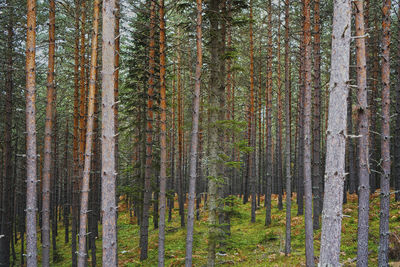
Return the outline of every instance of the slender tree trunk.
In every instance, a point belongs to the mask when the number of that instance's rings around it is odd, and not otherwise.
[[[115,0],[108,0],[103,3],[102,22],[103,27],[102,36],[102,108],[102,168],[101,172],[102,178],[102,186],[101,190],[102,194],[102,214],[103,236],[102,238],[103,252],[102,256],[103,266],[118,266],[117,253],[117,224],[116,181],[115,158],[115,114],[114,110],[115,106],[114,93],[115,69]]]
[[[85,82],[86,78],[85,71],[85,61],[86,63],[85,50],[86,40],[85,36],[86,30],[85,32],[86,22],[86,1],[80,1],[80,9],[81,7],[80,16],[81,14],[80,20],[81,24],[80,31],[80,56],[79,54],[80,62],[80,72],[79,76],[80,90],[80,96],[79,119],[79,178],[82,177],[83,167],[84,162],[85,144],[86,140],[85,135],[86,131],[85,126],[86,128],[86,91]],[[82,183],[82,179],[78,179],[79,189],[81,191]]]
[[[198,149],[199,125],[199,120],[201,80],[202,60],[202,0],[197,0],[197,13],[196,36],[197,57],[196,66],[195,83],[193,103],[192,132],[190,155],[190,179],[189,183],[188,206],[187,232],[186,243],[186,256],[185,267],[192,267],[193,232],[194,218],[194,203],[196,194],[195,189],[196,185],[197,171]]]
[[[275,178],[277,183],[276,183],[278,198],[278,209],[281,210],[283,209],[283,201],[282,197],[283,191],[283,182],[282,159],[282,127],[283,129],[282,120],[282,89],[281,66],[281,22],[279,16],[278,23],[277,46],[277,103],[277,107],[276,114],[277,112],[276,135],[276,158],[275,160],[276,164],[276,168],[275,172],[276,174]],[[279,2],[279,13],[281,12],[280,1]]]
[[[321,122],[321,117],[320,113],[321,107],[321,84],[320,69],[321,65],[320,38],[320,0],[314,0],[314,42],[313,46],[314,60],[314,65],[313,67],[314,71],[313,84],[314,88],[313,103],[313,143],[312,166],[312,174],[313,192],[314,196],[313,201],[313,230],[320,228],[319,222],[319,218],[321,211],[320,202],[321,194],[321,190],[320,186],[322,178],[321,175],[320,134]]]
[[[390,197],[390,173],[391,169],[390,150],[390,45],[391,35],[390,31],[391,21],[390,17],[391,5],[391,0],[383,0],[382,12],[383,16],[382,21],[382,31],[383,35],[382,40],[382,60],[381,64],[382,70],[382,119],[381,123],[382,127],[381,140],[381,146],[382,168],[383,172],[381,177],[380,186],[381,191],[380,198],[380,236],[378,262],[379,266],[387,266],[389,261],[388,255],[389,245],[389,219]]]
[[[343,1],[339,0],[335,0],[334,3],[331,66],[330,93],[327,138],[324,205],[323,207],[320,261],[320,266],[340,266],[339,260],[341,232],[343,188],[345,177],[345,155],[347,98],[348,92],[350,53],[351,11],[351,1],[347,0]]]
[[[177,75],[178,97],[178,138],[178,158],[177,175],[178,173],[177,182],[177,188],[178,198],[179,212],[181,219],[181,227],[185,227],[184,212],[184,203],[183,180],[183,156],[184,158],[183,143],[184,136],[183,129],[183,98],[181,78],[181,53],[178,49],[177,54]],[[178,36],[180,36],[180,28],[178,28]],[[180,47],[180,41],[178,41],[178,47]]]
[[[46,116],[45,127],[44,150],[43,178],[42,185],[42,265],[46,267],[50,265],[50,201],[51,189],[50,187],[52,178],[51,173],[52,130],[53,124],[54,92],[55,88],[54,83],[54,74],[55,52],[55,0],[50,0],[49,25],[49,56],[48,63],[47,86],[47,93]]]
[[[377,177],[379,172],[378,170],[379,152],[379,148],[377,134],[376,134],[379,130],[377,121],[378,105],[374,104],[371,104],[370,109],[370,158],[369,158],[371,166],[370,183],[371,193],[374,193],[378,187],[378,181]],[[375,13],[374,20],[374,25],[371,25],[371,29],[375,29],[371,39],[372,50],[371,61],[371,84],[370,103],[379,103],[377,102],[379,87],[378,89],[379,79],[379,70],[380,66],[379,61],[379,42],[381,29],[379,28],[379,24],[378,20],[379,15]]]
[[[78,0],[76,0],[75,3],[75,35],[74,58],[74,117],[73,140],[73,165],[72,192],[72,214],[71,237],[71,241],[72,265],[73,267],[77,266],[77,244],[76,239],[77,231],[77,226],[79,202],[79,186],[78,182],[79,178],[79,136],[79,17]]]
[[[89,193],[90,189],[89,186],[90,180],[91,164],[93,141],[94,116],[96,91],[96,76],[97,60],[98,38],[99,24],[100,4],[100,0],[95,0],[93,12],[93,24],[92,28],[93,30],[91,44],[92,44],[91,51],[90,77],[89,80],[89,92],[88,113],[85,149],[84,166],[82,184],[80,214],[79,241],[78,264],[79,267],[85,267],[87,264],[86,244],[87,236],[86,238],[87,232],[86,231],[87,227],[89,202]]]
[[[53,262],[57,262],[57,243],[56,245],[57,240],[56,238],[58,234],[58,213],[59,201],[58,196],[60,191],[58,187],[60,183],[59,183],[58,179],[59,175],[58,170],[59,170],[58,166],[58,133],[57,128],[58,130],[57,119],[57,97],[55,89],[54,92],[54,98],[53,102],[54,104],[53,113],[52,117],[53,117],[52,133],[53,137],[52,142],[53,142],[52,151],[52,165],[51,167],[52,171],[51,176],[53,177],[51,180],[51,203],[50,207],[51,211],[50,215],[51,219],[51,227],[52,249],[52,254]]]
[[[310,0],[303,0],[304,10],[304,32],[303,30],[304,38],[304,78],[305,82],[304,99],[304,172],[304,180],[305,202],[305,222],[306,262],[307,266],[314,266],[314,256],[313,235],[312,212],[312,188],[311,165],[311,112],[312,92],[311,79],[312,81],[311,72],[311,33],[310,4]]]
[[[290,90],[291,92],[290,83],[290,78],[289,37],[289,16],[290,2],[289,0],[285,0],[285,65],[285,116],[286,120],[285,139],[285,158],[286,180],[286,227],[285,250],[285,255],[289,255],[291,252],[291,188],[291,126],[290,115],[291,111]]]
[[[169,188],[171,196],[169,198],[169,205],[168,222],[171,222],[172,218],[172,210],[174,207],[174,200],[175,192],[174,188],[175,180],[175,124],[176,126],[175,117],[175,97],[176,93],[175,82],[175,72],[176,74],[175,67],[175,62],[174,64],[173,71],[172,90],[172,100],[171,111],[172,115],[171,122],[172,120],[171,139],[171,173],[170,188]]]
[[[151,196],[151,188],[152,166],[152,157],[153,135],[153,107],[155,66],[155,35],[156,5],[156,1],[152,0],[150,10],[150,28],[149,61],[149,75],[147,96],[146,139],[146,152],[145,175],[143,206],[143,213],[140,231],[140,250],[141,248],[140,260],[144,260],[148,258],[148,237],[149,215]]]
[[[254,103],[254,66],[253,29],[253,15],[252,0],[250,0],[250,22],[249,26],[250,42],[250,108],[249,112],[250,118],[250,134],[249,132],[250,140],[250,146],[253,150],[249,153],[249,161],[248,165],[250,169],[249,170],[250,187],[251,201],[251,222],[255,223],[256,198],[256,182],[255,159],[255,148],[256,150],[255,143],[255,132]]]
[[[164,266],[165,242],[165,226],[166,204],[166,194],[167,172],[167,163],[166,126],[166,85],[165,80],[166,66],[165,39],[165,17],[164,19],[165,11],[164,0],[160,0],[159,5],[160,37],[159,35],[160,51],[160,93],[161,101],[160,108],[161,106],[160,123],[160,182],[159,205],[160,217],[159,215],[158,256],[158,266]]]
[[[27,251],[26,249],[27,267],[37,267],[37,246],[36,221],[37,199],[36,191],[37,183],[37,161],[36,138],[36,109],[35,105],[36,101],[36,85],[35,83],[36,75],[35,52],[36,46],[36,0],[27,0],[27,28],[26,51],[26,134],[26,156],[27,188],[26,221]]]
[[[207,200],[209,216],[208,251],[207,266],[211,267],[215,266],[217,235],[218,235],[217,226],[217,205],[218,207],[217,199],[218,185],[217,181],[218,175],[218,165],[217,161],[218,157],[218,149],[220,144],[218,144],[218,129],[214,126],[218,119],[220,105],[218,100],[219,96],[218,79],[220,59],[218,51],[218,47],[220,39],[219,24],[219,18],[220,14],[219,9],[219,1],[213,0],[209,2],[209,6],[210,34],[210,43],[209,45],[211,61],[215,63],[211,65],[210,72],[210,82],[209,105],[209,146],[208,144],[210,162],[208,169],[208,200]]]
[[[271,211],[272,171],[272,107],[272,0],[268,0],[268,18],[267,27],[268,43],[267,52],[268,56],[267,61],[267,71],[266,94],[266,117],[267,121],[266,138],[267,138],[266,143],[266,195],[265,199],[266,205],[266,212],[265,225],[267,226],[271,224]]]
[[[68,150],[69,144],[69,124],[67,119],[65,128],[64,153],[63,165],[64,169],[63,175],[64,179],[63,184],[63,222],[65,231],[65,235],[64,239],[65,243],[69,243],[69,215],[71,206],[70,197],[70,186],[69,177],[70,179],[69,172]]]
[[[394,143],[395,147],[394,148],[394,165],[395,163],[394,169],[395,173],[394,177],[395,181],[395,200],[400,202],[400,101],[396,101],[396,115],[397,113],[396,120],[395,132]],[[399,100],[400,98],[400,41],[399,41],[397,49],[397,76],[396,95],[396,99]],[[398,39],[400,40],[400,27],[398,27],[398,33],[397,31]],[[400,25],[400,14],[398,14],[398,25]],[[399,6],[400,8],[400,1]]]
[[[368,251],[369,209],[369,194],[370,196],[369,183],[369,129],[367,91],[367,73],[366,52],[364,22],[364,5],[363,0],[359,0],[355,2],[355,22],[357,40],[355,40],[356,44],[357,74],[357,83],[358,87],[357,102],[358,100],[357,108],[359,120],[358,129],[358,133],[360,136],[358,147],[359,159],[359,173],[360,185],[358,191],[359,198],[358,217],[358,237],[357,262],[357,266],[361,267],[368,266]]]
[[[297,165],[297,200],[298,210],[297,215],[304,215],[304,159],[303,161],[304,155],[304,102],[304,50],[304,34],[302,34],[300,38],[299,65],[299,78],[298,113],[298,142]],[[304,24],[304,15],[302,18],[302,24]]]

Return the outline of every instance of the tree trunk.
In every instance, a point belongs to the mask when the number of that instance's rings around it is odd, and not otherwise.
[[[75,0],[75,29],[74,64],[74,117],[73,140],[73,165],[72,192],[72,214],[71,237],[71,242],[72,264],[73,267],[77,266],[77,246],[76,239],[78,222],[77,224],[78,217],[79,201],[79,186],[78,182],[79,178],[79,139],[80,141],[79,132],[79,23],[78,0]]]
[[[103,36],[102,45],[102,134],[102,168],[101,172],[102,178],[102,186],[101,190],[102,194],[102,215],[103,235],[102,239],[103,251],[102,256],[103,266],[117,266],[118,262],[117,257],[117,214],[116,191],[115,149],[115,114],[114,110],[115,106],[114,94],[115,64],[115,0],[108,0],[103,3],[102,23],[103,27],[102,36]]]
[[[395,147],[394,148],[394,164],[395,164],[394,168],[395,176],[394,174],[395,184],[395,200],[400,202],[400,101],[396,101],[396,115],[397,113],[396,120],[395,132],[394,143]],[[399,100],[400,98],[400,42],[398,42],[397,53],[397,78],[396,95],[396,99]],[[400,27],[398,27],[398,40],[400,40]],[[400,16],[398,13],[398,25],[400,25]],[[400,1],[399,6],[400,8]]]
[[[27,0],[27,28],[26,51],[26,133],[26,145],[27,149],[26,153],[27,189],[26,220],[26,224],[27,248],[26,252],[27,262],[27,267],[37,267],[37,246],[36,221],[37,199],[36,191],[37,183],[37,160],[36,137],[36,109],[35,105],[36,101],[36,86],[35,82],[36,76],[35,51],[36,47],[36,0]]]
[[[289,255],[291,252],[291,187],[291,124],[290,117],[291,109],[290,90],[291,92],[290,83],[290,78],[289,37],[289,16],[290,2],[289,0],[285,0],[285,115],[286,119],[285,140],[285,158],[286,180],[286,222],[285,255]]]
[[[364,5],[363,0],[359,0],[355,2],[355,18],[356,36],[359,37],[355,40],[356,44],[357,76],[358,91],[357,98],[358,103],[357,108],[359,120],[358,127],[358,133],[360,136],[358,147],[359,159],[359,185],[358,193],[359,197],[358,218],[357,266],[368,266],[368,250],[369,208],[369,197],[370,193],[369,186],[369,143],[369,129],[367,91],[367,77],[366,52],[364,22]]]
[[[151,196],[152,161],[153,131],[153,107],[155,66],[155,37],[156,1],[152,0],[150,10],[150,33],[149,40],[150,38],[149,51],[149,75],[147,96],[146,137],[146,152],[145,175],[143,207],[143,212],[142,221],[140,227],[140,250],[141,248],[140,260],[144,260],[148,258],[148,237],[149,215]]]
[[[196,193],[195,191],[197,174],[198,147],[199,127],[200,96],[202,61],[202,28],[201,30],[202,22],[202,0],[197,0],[197,13],[196,36],[197,57],[196,66],[195,83],[193,103],[192,132],[190,155],[190,179],[189,183],[188,206],[187,232],[186,243],[186,254],[185,267],[192,267],[193,232],[194,218],[194,204]]]
[[[343,188],[345,177],[345,154],[346,132],[346,124],[347,102],[349,75],[350,44],[351,20],[351,1],[347,0],[343,1],[335,0],[334,3],[332,44],[331,67],[330,92],[327,139],[324,205],[323,209],[320,260],[320,266],[339,266],[340,243],[342,214]]]
[[[158,266],[164,266],[165,242],[165,225],[166,203],[166,194],[167,172],[167,165],[166,124],[166,90],[165,75],[166,71],[165,44],[165,17],[164,19],[165,11],[164,0],[160,0],[159,5],[160,34],[159,38],[160,48],[160,92],[161,102],[160,106],[161,110],[160,119],[161,119],[160,124],[160,182],[159,205],[159,209],[160,217],[159,215],[158,256]]]
[[[250,0],[250,21],[249,25],[250,43],[250,108],[249,112],[250,118],[250,134],[249,132],[250,140],[250,146],[253,150],[250,152],[248,165],[249,167],[249,173],[251,201],[251,222],[255,223],[256,198],[256,186],[255,155],[255,148],[256,150],[255,143],[255,132],[254,103],[254,65],[253,30],[253,15],[252,0]]]
[[[178,204],[179,206],[179,214],[181,218],[181,227],[185,227],[184,212],[184,199],[185,199],[183,191],[183,156],[184,158],[183,143],[184,136],[183,129],[183,106],[181,78],[181,54],[179,50],[177,52],[177,75],[178,97],[178,138],[178,153],[177,176],[178,174],[177,181]],[[178,36],[180,36],[180,28],[178,28]],[[178,41],[178,46],[180,46],[180,41]]]
[[[391,169],[390,150],[390,44],[391,36],[390,31],[391,21],[390,17],[391,5],[391,0],[384,0],[382,8],[382,34],[383,32],[382,41],[382,60],[381,64],[382,72],[382,119],[381,123],[382,127],[381,140],[382,174],[380,184],[381,193],[380,196],[380,236],[378,260],[379,266],[387,266],[389,261],[388,257],[389,243],[389,219],[390,197],[390,173]]]
[[[207,202],[208,206],[209,218],[208,251],[207,266],[211,267],[215,266],[217,235],[218,235],[217,226],[217,209],[218,205],[217,201],[218,183],[217,181],[218,177],[218,148],[220,148],[218,130],[215,124],[218,120],[220,107],[218,98],[220,97],[218,78],[219,78],[219,70],[220,59],[218,51],[219,41],[220,43],[219,21],[220,17],[219,6],[219,1],[215,0],[210,0],[209,5],[210,35],[210,43],[209,45],[211,62],[215,63],[211,65],[210,72],[209,119],[209,146],[208,144],[210,162],[208,169],[208,198]]]
[[[311,165],[311,112],[312,92],[311,79],[312,81],[311,72],[311,30],[310,7],[310,0],[303,0],[304,10],[304,32],[303,30],[304,38],[304,79],[305,83],[304,98],[304,167],[304,181],[305,203],[305,222],[306,262],[307,266],[314,266],[314,256],[313,235],[312,212],[312,188]]]
[[[94,116],[95,107],[96,79],[97,57],[99,24],[100,0],[95,0],[93,12],[93,24],[92,28],[93,30],[91,44],[91,62],[90,67],[89,90],[89,97],[87,119],[86,141],[85,146],[85,151],[83,175],[82,182],[81,197],[80,214],[79,241],[78,264],[79,267],[85,267],[87,263],[86,244],[87,236],[86,228],[87,228],[89,201],[89,193],[90,189],[89,185],[90,181],[91,164],[93,141]]]
[[[63,175],[64,179],[63,184],[63,222],[65,231],[65,235],[64,240],[66,244],[69,242],[69,216],[71,207],[70,196],[71,192],[70,189],[70,185],[69,178],[70,180],[69,169],[68,153],[69,141],[69,124],[67,119],[65,128],[64,153],[63,165],[64,169]]]
[[[168,202],[169,209],[168,218],[168,222],[171,222],[172,218],[172,210],[174,207],[174,202],[175,190],[174,186],[175,182],[175,124],[176,126],[175,117],[175,98],[176,93],[175,82],[175,62],[174,64],[173,71],[172,90],[172,96],[171,115],[172,113],[171,124],[171,156],[170,154],[171,160],[171,176],[169,190],[170,190],[169,203]]]
[[[268,18],[267,27],[268,43],[267,52],[268,56],[267,61],[267,71],[266,94],[266,120],[267,118],[266,141],[266,195],[265,199],[266,205],[266,212],[265,225],[267,226],[271,224],[271,211],[272,171],[272,107],[272,0],[268,0]]]
[[[52,130],[53,124],[54,92],[55,88],[54,83],[54,74],[55,52],[55,0],[50,0],[49,23],[49,57],[48,62],[47,85],[47,94],[46,115],[45,126],[44,149],[43,179],[42,184],[42,266],[47,267],[50,265],[50,202],[51,188],[50,188],[52,176],[51,175]]]
[[[314,0],[314,42],[313,46],[314,60],[313,70],[314,68],[313,84],[314,88],[313,103],[313,135],[312,174],[313,193],[314,195],[313,202],[313,229],[315,230],[320,228],[319,222],[319,218],[321,211],[320,203],[321,195],[321,190],[320,185],[322,180],[321,173],[320,137],[321,119],[321,83],[320,70],[321,66],[320,37],[320,0]]]
[[[275,178],[277,182],[276,184],[278,197],[278,209],[281,210],[283,209],[283,201],[282,197],[283,189],[283,182],[282,159],[282,101],[282,92],[281,69],[281,23],[280,16],[278,20],[277,53],[277,109],[276,138],[276,171],[275,170],[276,175]],[[279,13],[281,12],[280,3],[279,1]]]

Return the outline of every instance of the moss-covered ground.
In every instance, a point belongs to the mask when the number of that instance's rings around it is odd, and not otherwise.
[[[284,252],[285,223],[285,204],[283,210],[277,210],[277,196],[273,196],[272,223],[269,227],[264,226],[265,218],[265,210],[262,202],[256,213],[256,223],[250,223],[250,202],[244,205],[238,200],[236,201],[235,214],[231,221],[231,236],[227,239],[225,248],[220,248],[222,252],[217,255],[217,266],[305,266],[305,249],[304,216],[298,216],[295,197],[292,202],[292,253],[286,257]],[[139,257],[139,227],[134,218],[130,218],[125,203],[121,199],[118,223],[118,248],[119,266],[157,266],[157,250],[158,230],[154,228],[151,220],[149,231],[149,257],[146,261],[140,262]],[[356,195],[348,195],[348,201],[343,208],[344,214],[342,227],[341,256],[343,266],[355,266],[356,262],[357,240],[357,209],[358,201]],[[173,213],[173,220],[166,226],[166,246],[165,250],[166,266],[183,266],[185,258],[185,246],[186,230],[180,227],[180,221],[177,207]],[[195,222],[193,260],[194,266],[204,266],[207,259],[207,211],[201,206],[200,220]],[[369,266],[377,266],[379,235],[379,195],[375,194],[371,197],[370,214],[369,249],[370,253],[369,260]],[[64,244],[64,230],[60,224],[57,238],[58,254],[58,262],[52,262],[52,266],[71,266],[71,251],[70,244]],[[391,199],[390,217],[391,247],[395,246],[400,234],[400,204]],[[318,261],[321,230],[316,230],[314,236],[315,256]],[[97,262],[101,264],[101,237],[96,241],[97,249]],[[391,266],[400,266],[399,259],[391,259]],[[16,252],[19,259],[20,244],[16,244]],[[397,245],[400,245],[399,239]]]

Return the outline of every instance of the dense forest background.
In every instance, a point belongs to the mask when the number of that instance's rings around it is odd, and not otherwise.
[[[387,0],[301,0],[203,0],[192,1],[148,0],[26,0],[0,0],[0,81],[1,87],[0,152],[0,266],[51,266],[121,265],[126,266],[191,266],[248,265],[271,266],[328,265],[387,266],[400,260],[400,2]]]

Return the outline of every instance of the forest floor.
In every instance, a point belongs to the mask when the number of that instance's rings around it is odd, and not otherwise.
[[[273,196],[272,223],[269,227],[264,226],[265,218],[265,209],[262,201],[261,206],[256,212],[256,223],[250,223],[250,202],[244,205],[237,199],[235,214],[231,221],[231,235],[226,241],[225,253],[217,254],[217,266],[305,266],[305,241],[304,216],[297,216],[297,205],[294,197],[292,201],[292,253],[288,256],[284,255],[285,223],[285,209],[277,210],[277,197]],[[121,199],[119,208],[118,229],[118,248],[119,266],[157,266],[157,256],[158,230],[154,229],[151,219],[149,230],[149,258],[141,263],[139,259],[139,227],[135,219],[130,218],[125,203]],[[357,208],[358,204],[357,195],[348,195],[348,201],[343,208],[344,215],[342,227],[341,260],[344,266],[355,266],[357,247]],[[180,222],[177,205],[173,214],[173,220],[166,227],[166,245],[165,250],[166,266],[184,266],[185,256],[186,229],[180,228]],[[204,266],[207,259],[207,214],[202,205],[199,221],[195,221],[194,234],[193,262],[194,266]],[[377,266],[377,261],[379,238],[379,196],[376,192],[371,198],[370,215],[369,248],[370,253],[369,266]],[[395,202],[391,199],[390,215],[391,247],[391,253],[400,257],[400,202]],[[71,249],[69,244],[64,244],[64,230],[60,224],[57,240],[59,260],[51,266],[71,266]],[[316,230],[314,235],[315,257],[317,262],[319,254],[321,230]],[[97,251],[97,263],[101,263],[101,237],[96,241]],[[395,259],[392,255],[391,266],[400,266],[400,258]],[[20,246],[17,244],[16,251],[18,256]]]

